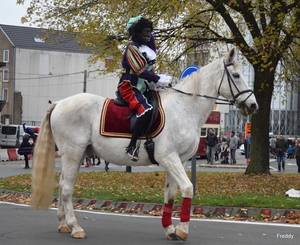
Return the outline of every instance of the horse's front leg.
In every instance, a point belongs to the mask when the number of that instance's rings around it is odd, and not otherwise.
[[[168,240],[178,240],[178,238],[176,234],[175,233],[175,228],[172,222],[172,217],[173,205],[177,190],[178,186],[176,182],[172,176],[167,172],[165,184],[164,199],[164,205],[162,219],[162,226],[164,227],[166,234]]]
[[[184,167],[176,153],[171,153],[168,157],[164,159],[164,163],[162,163],[167,172],[167,181],[169,180],[171,184],[166,183],[165,197],[165,201],[164,208],[166,209],[166,213],[163,216],[163,225],[168,237],[173,240],[173,235],[168,236],[170,234],[174,233],[174,227],[170,221],[169,217],[170,213],[173,208],[173,202],[176,194],[177,186],[179,186],[183,199],[180,216],[180,220],[179,224],[175,227],[175,233],[177,237],[186,242],[188,236],[189,226],[191,207],[191,202],[193,194],[193,186],[186,173]]]

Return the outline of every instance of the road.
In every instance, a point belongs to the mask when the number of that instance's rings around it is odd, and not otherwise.
[[[235,165],[220,164],[210,165],[206,164],[206,159],[197,159],[196,164],[196,171],[211,172],[245,172],[247,165],[245,157],[237,151],[237,164]],[[31,173],[31,169],[24,169],[24,160],[17,161],[0,161],[0,178],[23,174]],[[151,166],[132,167],[132,172],[145,172],[160,171],[164,171],[164,167],[153,165],[149,165]],[[297,167],[295,159],[286,159],[286,171],[279,174],[290,173],[297,173]],[[101,164],[97,166],[97,165],[86,168],[83,164],[80,169],[80,172],[101,171],[105,171],[105,165],[103,160],[101,160]],[[126,166],[118,166],[113,164],[109,164],[109,171],[126,171]],[[270,159],[270,169],[271,173],[277,173],[277,163],[276,159]],[[61,169],[61,158],[55,158],[55,171],[60,173]],[[188,161],[185,167],[185,171],[191,171],[191,161]],[[32,167],[32,163],[30,159],[29,164]]]
[[[45,245],[64,245],[85,244],[94,245],[98,244],[113,245],[117,244],[124,245],[146,245],[175,244],[175,242],[167,241],[160,223],[160,217],[120,215],[116,215],[109,213],[92,212],[82,211],[75,211],[79,223],[86,231],[88,238],[83,240],[76,240],[71,238],[70,234],[62,234],[57,231],[58,224],[56,217],[56,210],[44,211],[37,211],[29,209],[27,206],[4,203],[0,203],[0,245],[30,245],[34,244]],[[245,245],[262,244],[266,245],[283,244],[287,245],[300,243],[299,225],[273,224],[253,222],[238,222],[218,220],[192,219],[190,223],[190,230],[187,242],[176,242],[176,244],[227,245]],[[178,219],[173,219],[173,223],[177,225]]]
[[[28,206],[10,203],[0,202],[0,245],[30,245],[35,244],[44,245],[61,244],[65,245],[72,244],[120,244],[125,245],[142,244],[146,245],[159,244],[175,244],[166,240],[160,221],[160,217],[146,216],[118,215],[111,213],[82,211],[78,210],[75,211],[79,224],[84,228],[88,236],[88,239],[82,240],[75,240],[71,238],[69,234],[60,234],[57,230],[58,223],[55,208],[48,211],[39,211],[31,210]],[[190,225],[190,234],[187,242],[176,242],[176,244],[195,244],[208,245],[215,244],[230,245],[235,244],[239,245],[256,244],[272,245],[277,244],[299,244],[300,240],[299,225],[293,225],[277,223],[255,222],[239,222],[226,220],[200,219],[192,219]],[[244,172],[247,165],[243,155],[238,155],[238,164],[233,166],[229,165],[207,165],[205,159],[197,159],[196,171],[214,171]],[[0,162],[0,178],[4,177],[22,174],[31,173],[31,169],[24,169],[24,161],[15,161],[13,162]],[[153,165],[145,167],[133,167],[132,172],[162,171],[163,167]],[[287,159],[286,172],[281,172],[280,174],[297,172],[297,167],[295,163],[295,159]],[[101,165],[86,168],[83,165],[79,171],[85,172],[90,171],[105,171],[103,160]],[[125,171],[125,167],[110,164],[109,171]],[[56,158],[56,172],[60,172],[61,164],[61,158]],[[277,163],[275,160],[269,163],[272,167],[271,172],[277,173],[276,169]],[[189,161],[186,167],[187,172],[191,170],[191,162]],[[173,219],[174,224],[178,223],[178,219]]]

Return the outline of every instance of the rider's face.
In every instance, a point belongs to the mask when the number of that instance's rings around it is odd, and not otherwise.
[[[150,37],[151,33],[151,28],[147,27],[143,29],[141,33],[143,37],[144,37],[147,42]]]

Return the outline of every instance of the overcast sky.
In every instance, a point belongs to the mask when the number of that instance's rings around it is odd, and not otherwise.
[[[24,5],[18,5],[16,4],[17,0],[0,0],[0,24],[14,25],[21,26],[29,26],[29,24],[28,23],[24,24],[21,23],[21,17],[22,17],[26,14],[26,10],[29,6],[30,0],[25,0],[25,1]]]

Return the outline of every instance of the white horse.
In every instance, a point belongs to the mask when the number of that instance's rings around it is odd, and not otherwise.
[[[162,219],[162,224],[168,239],[173,240],[180,239],[186,241],[188,234],[193,186],[184,169],[184,165],[196,152],[200,137],[200,130],[212,109],[218,97],[222,96],[240,109],[241,114],[248,115],[255,112],[258,108],[255,97],[245,81],[240,65],[236,62],[236,52],[233,48],[224,59],[216,60],[185,78],[172,89],[160,92],[161,103],[165,114],[165,125],[161,133],[153,139],[155,143],[155,159],[167,171],[164,196],[164,209]],[[60,179],[60,191],[58,201],[58,208],[59,232],[70,233],[73,238],[86,238],[85,232],[78,224],[74,213],[72,201],[72,194],[74,190],[74,184],[82,161],[86,154],[94,154],[113,164],[131,166],[143,166],[152,164],[149,159],[146,151],[142,146],[139,152],[140,160],[136,162],[131,161],[123,149],[128,145],[129,139],[121,138],[105,137],[99,134],[100,116],[105,98],[87,93],[83,93],[69,97],[51,105],[43,120],[34,152],[32,186],[32,198],[31,207],[38,209],[48,209],[52,197],[54,168],[54,152],[55,142],[62,156],[62,173]],[[183,199],[180,220],[176,227],[172,223],[171,217],[175,195],[179,186]]]

